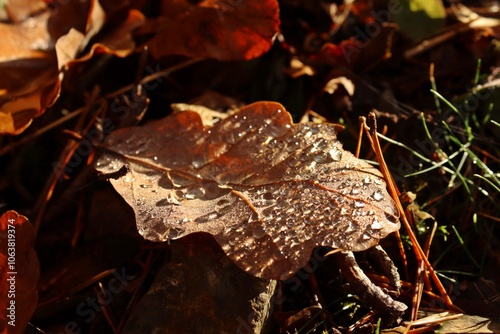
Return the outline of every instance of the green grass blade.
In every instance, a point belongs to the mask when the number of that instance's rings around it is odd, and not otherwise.
[[[468,249],[458,231],[455,226],[452,225],[452,228],[460,244],[469,258],[475,266],[479,269],[481,269],[481,267],[479,264],[472,255]]]

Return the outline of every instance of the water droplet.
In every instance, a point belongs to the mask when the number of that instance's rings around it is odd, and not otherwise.
[[[314,161],[318,163],[326,163],[331,161],[331,159],[330,155],[325,152],[320,152],[314,156]]]
[[[292,141],[290,142],[289,142],[286,148],[287,151],[290,152],[296,151],[300,146],[300,143],[297,141]]]
[[[203,167],[205,163],[205,160],[203,156],[195,156],[192,162],[193,167],[197,169]]]
[[[231,144],[235,144],[238,140],[239,139],[238,135],[232,131],[228,133],[225,138],[227,143]]]
[[[340,210],[340,215],[348,215],[350,214],[350,210],[348,208],[344,207],[343,206]]]
[[[351,194],[356,195],[360,194],[360,188],[356,188],[358,187],[354,188],[351,190]]]
[[[354,204],[355,207],[360,208],[364,207],[365,206],[365,202],[361,201],[355,201]]]
[[[335,199],[330,199],[328,203],[331,208],[335,208],[334,209],[338,207],[338,203],[337,202]]]
[[[377,201],[381,201],[384,197],[381,191],[380,190],[376,190],[372,195],[373,199],[375,199]]]
[[[290,167],[298,167],[296,166],[300,165],[300,161],[297,159],[293,157],[291,158],[287,161],[287,162]]]
[[[295,226],[295,220],[290,218],[287,218],[285,221],[285,223],[286,227],[290,228],[294,228]]]
[[[312,231],[308,228],[309,229],[305,229],[299,236],[301,236],[303,240],[303,242],[309,240],[313,238],[313,236]]]
[[[288,188],[284,187],[280,188],[279,191],[280,195],[284,196],[288,196],[290,194],[290,190]]]
[[[305,162],[309,160],[310,160],[310,156],[309,153],[305,153],[301,155],[299,159],[303,162]]]
[[[368,233],[364,233],[362,236],[363,241],[364,240],[368,240],[372,238],[371,237]]]
[[[144,197],[140,197],[142,198],[138,198],[136,203],[137,203],[138,206],[142,206],[145,205],[146,202]]]
[[[335,161],[340,161],[342,157],[342,151],[337,149],[333,149],[329,150],[330,157]]]
[[[348,224],[347,228],[343,231],[345,232],[343,233],[350,234],[354,232],[358,229],[358,225],[351,221]]]
[[[382,225],[376,218],[371,225],[370,228],[374,230],[378,230],[382,229],[383,226]]]
[[[168,232],[168,238],[173,239],[180,238],[178,237],[182,236],[185,231],[183,228],[177,227],[173,227],[175,228],[171,228]]]
[[[254,205],[257,207],[259,207],[270,206],[276,204],[276,200],[273,195],[272,192],[266,192],[262,194],[254,201]]]
[[[321,150],[326,148],[328,143],[327,139],[321,138],[319,139],[313,143],[313,146],[318,149]]]
[[[266,232],[263,226],[259,224],[254,224],[252,232],[253,236],[257,239],[259,239],[263,238],[266,234]]]
[[[171,181],[174,187],[180,187],[187,186],[192,183],[192,180],[177,174],[178,173],[171,172],[167,172],[167,175],[168,177]]]
[[[279,137],[283,135],[287,132],[287,128],[286,127],[284,128],[281,126],[279,126],[269,125],[269,133],[274,137]]]
[[[216,204],[215,210],[218,214],[223,215],[230,211],[232,207],[231,205],[232,203],[230,200],[226,199],[220,199]]]
[[[279,261],[283,260],[285,257],[283,253],[278,249],[276,249],[273,253],[272,255],[274,260]]]
[[[203,187],[199,187],[198,186],[194,187],[189,187],[185,195],[185,198],[190,200],[193,199],[197,199],[203,197],[205,194],[205,190]]]
[[[268,144],[267,144],[269,148],[275,148],[277,146],[278,142],[276,139],[271,139],[273,140],[269,140]],[[269,138],[271,138],[270,136]]]
[[[371,178],[368,176],[366,176],[363,180],[364,183],[367,184],[371,184],[372,182]]]
[[[134,177],[132,175],[128,174],[126,175],[121,179],[125,182],[129,183],[134,181]]]
[[[154,161],[157,161],[158,159],[157,155],[156,157],[155,155],[153,158]]]
[[[142,184],[141,183],[140,188],[151,188],[152,186],[153,185]]]

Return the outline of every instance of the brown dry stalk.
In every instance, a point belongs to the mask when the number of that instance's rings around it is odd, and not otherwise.
[[[400,253],[401,259],[403,263],[404,271],[405,278],[408,280],[409,278],[408,265],[406,253],[399,231],[396,231],[395,233],[397,241],[398,248]],[[359,156],[361,145],[362,138],[364,130],[366,130],[366,118],[362,116],[359,119],[360,128],[359,133],[356,153],[356,157],[360,157]],[[373,147],[373,142],[369,135],[367,136],[370,142],[372,147]]]
[[[400,213],[400,217],[407,231],[413,246],[414,253],[418,262],[423,261],[423,262],[439,292],[442,300],[450,310],[459,310],[453,303],[430,263],[426,255],[423,251],[417,239],[405,214],[405,212],[398,196],[399,192],[387,166],[384,160],[380,144],[378,140],[376,125],[376,120],[375,113],[371,112],[368,117],[371,127],[366,124],[366,118],[364,121],[365,131],[367,131],[368,137],[376,154],[380,167],[380,169],[386,180],[389,192],[396,203],[396,205]]]

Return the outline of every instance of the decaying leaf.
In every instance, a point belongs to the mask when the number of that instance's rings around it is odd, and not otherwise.
[[[110,180],[115,188],[135,211],[138,230],[147,239],[154,241],[175,239],[194,232],[206,232],[212,234],[230,258],[243,269],[259,277],[278,279],[286,279],[307,263],[314,246],[321,245],[355,251],[360,251],[373,246],[382,238],[399,228],[398,213],[392,200],[385,190],[385,183],[380,172],[374,167],[343,150],[336,137],[336,125],[310,123],[292,124],[291,117],[281,104],[270,102],[258,102],[245,107],[210,128],[205,127],[197,113],[189,111],[175,113],[163,119],[138,127],[122,129],[110,134],[102,148],[105,152],[96,163],[96,168],[102,173],[114,173],[125,165],[130,165],[130,172],[116,180]]]
[[[74,59],[88,46],[92,38],[92,49],[78,61],[87,61],[96,53],[107,53],[122,57],[131,53],[135,46],[130,32],[144,22],[144,16],[139,12],[130,8],[126,20],[117,24],[104,35],[95,36],[100,32],[107,18],[98,1],[73,1],[62,4],[57,2],[52,6],[42,0],[7,2],[6,7],[11,23],[0,23],[0,33],[3,37],[0,52],[0,134],[19,135],[30,125],[33,119],[41,115],[57,100],[61,87],[62,74],[58,71],[76,62]]]
[[[45,22],[50,18],[50,13],[42,13],[17,24],[0,23],[0,33],[2,37],[2,46],[0,50],[0,133],[17,135],[26,129],[30,124],[33,118],[42,114],[46,107],[54,102],[58,94],[57,70],[55,66],[55,57],[50,48],[51,39]]]
[[[0,218],[0,308],[2,311],[0,315],[0,331],[3,333],[24,333],[24,330],[34,311],[38,300],[38,292],[36,288],[40,274],[40,268],[34,247],[35,235],[33,227],[26,217],[20,215],[14,211],[7,211]]]
[[[155,34],[153,38],[146,42],[153,56],[157,58],[167,55],[180,54],[196,58],[210,57],[221,60],[246,60],[255,58],[268,51],[279,28],[279,17],[278,2],[274,0],[232,1],[207,0],[201,1],[169,0],[162,0],[159,18],[149,20],[137,33],[141,35]]]

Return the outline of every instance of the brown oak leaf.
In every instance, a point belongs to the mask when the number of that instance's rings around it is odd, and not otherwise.
[[[35,237],[34,229],[26,217],[20,215],[14,211],[7,211],[0,218],[0,333],[24,333],[24,330],[33,313],[38,301],[38,292],[36,288],[40,274],[40,268],[34,247]]]
[[[179,112],[140,127],[127,128],[116,131],[109,136],[103,145],[104,152],[95,165],[101,173],[114,173],[127,164],[130,172],[120,178],[109,181],[134,210],[139,233],[149,240],[160,241],[179,238],[193,232],[206,232],[212,234],[227,254],[238,266],[256,276],[275,279],[286,279],[306,264],[314,247],[320,245],[355,251],[361,251],[373,246],[382,238],[399,229],[398,213],[393,201],[387,193],[382,175],[375,167],[345,151],[336,137],[336,126],[331,124],[302,123],[293,125],[291,117],[281,104],[272,102],[258,102],[245,107],[210,128],[204,126],[199,115],[191,111]]]

